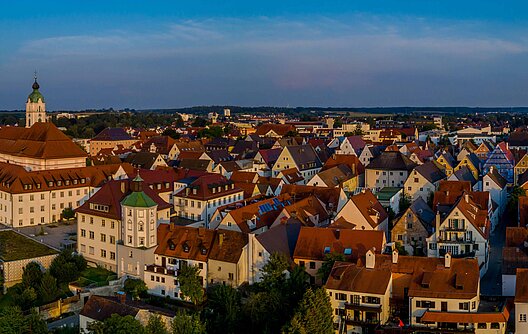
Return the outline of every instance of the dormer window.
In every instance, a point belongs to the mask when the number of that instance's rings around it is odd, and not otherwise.
[[[57,183],[58,186],[61,186],[62,185],[62,181],[58,180]]]
[[[175,244],[171,241],[168,242],[169,246],[170,251],[171,250],[175,250]]]
[[[70,183],[69,179],[68,181],[67,179],[65,182],[65,185],[69,185]]]
[[[74,179],[73,182],[74,185],[78,184],[78,180],[76,179]]]
[[[183,251],[186,253],[189,253],[190,249],[189,244],[188,246],[187,242],[184,242],[182,246],[183,247]]]
[[[41,188],[41,184],[39,183],[36,184],[37,189],[40,189]]]
[[[81,180],[81,184],[84,184],[85,182],[85,178],[82,178]]]
[[[157,189],[160,190],[161,190],[161,184],[157,184]]]
[[[195,196],[197,193],[197,189],[195,188],[194,187],[192,191]]]
[[[165,184],[165,188],[169,188],[170,185],[167,181]]]
[[[201,249],[201,253],[202,255],[206,255],[207,253],[207,249],[206,248],[202,246]]]
[[[324,254],[329,254],[330,252],[330,248],[331,247],[327,246],[324,248]]]
[[[349,256],[352,255],[352,249],[350,248],[345,248],[344,252],[344,256],[345,255]]]
[[[49,187],[53,187],[53,181],[49,181],[48,184]]]

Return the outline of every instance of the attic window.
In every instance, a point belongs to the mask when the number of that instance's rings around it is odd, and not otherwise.
[[[201,254],[203,255],[206,255],[207,251],[207,249],[206,248],[202,246],[200,252],[201,250]]]
[[[165,188],[169,188],[170,185],[167,181],[165,184]]]
[[[169,241],[168,245],[169,243],[169,249],[171,250],[175,250],[175,244],[171,241]]]
[[[187,242],[184,242],[182,246],[183,247],[183,251],[187,253],[189,253],[190,249],[189,244],[188,246]]]
[[[73,182],[74,185],[78,184],[78,180],[76,179],[74,179]]]
[[[53,182],[51,181],[49,181],[48,184],[49,187],[52,187],[53,186]]]
[[[324,254],[326,254],[330,253],[330,247],[328,246],[327,245],[324,249]]]
[[[58,180],[57,183],[58,186],[61,186],[62,185],[62,181]]]
[[[39,183],[37,183],[36,186],[37,189],[40,189],[41,188],[41,184]]]
[[[157,184],[157,189],[160,190],[161,188],[161,184]]]
[[[350,248],[345,248],[344,253],[344,255],[351,255],[352,253],[352,249]]]
[[[193,194],[196,195],[197,193],[197,189],[195,188],[193,188]]]
[[[85,182],[85,178],[82,178],[81,181],[82,184],[86,183]]]
[[[70,183],[69,179],[68,181],[67,179],[65,182],[65,185],[69,185]]]

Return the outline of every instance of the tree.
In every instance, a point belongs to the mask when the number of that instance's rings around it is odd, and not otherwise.
[[[89,333],[96,334],[105,334],[109,333],[116,334],[127,334],[131,333],[138,334],[144,334],[145,330],[139,321],[133,317],[129,315],[123,317],[113,313],[110,317],[101,322],[93,322],[88,325],[88,329]]]
[[[180,134],[178,132],[171,128],[168,128],[164,130],[162,134],[164,136],[168,136],[174,139],[176,139],[180,138]]]
[[[240,293],[232,287],[228,285],[219,285],[212,286],[208,292],[208,307],[211,312],[210,322],[209,320],[208,323],[213,332],[234,333],[238,327],[241,304],[241,300]]]
[[[323,284],[326,283],[327,279],[330,274],[334,264],[337,260],[342,262],[346,261],[346,259],[344,255],[340,253],[334,253],[336,252],[332,253],[325,254],[323,262],[317,273],[318,277],[322,278]]]
[[[48,330],[46,322],[40,317],[38,313],[32,311],[29,315],[25,317],[26,322],[27,326],[27,333],[36,334],[44,334],[49,333]]]
[[[62,212],[62,218],[67,220],[71,219],[75,217],[75,213],[73,209],[70,207],[66,207]]]
[[[403,212],[409,208],[411,204],[411,197],[405,194],[402,194],[399,201],[399,212]]]
[[[291,130],[287,132],[284,136],[285,137],[294,137],[298,136],[298,135],[297,131],[295,131]]]
[[[521,187],[517,186],[514,186],[511,192],[510,197],[507,204],[507,214],[510,219],[516,222],[518,221],[518,209],[519,197],[525,196],[526,194],[525,190]]]
[[[314,290],[310,288],[306,292],[297,309],[292,319],[287,326],[283,329],[283,333],[297,333],[326,334],[331,334],[334,332],[333,328],[332,309],[328,295],[323,287]]]
[[[14,295],[14,300],[15,304],[21,308],[23,310],[27,310],[34,306],[34,304],[37,298],[37,293],[36,293],[34,288],[32,287],[27,287],[22,290],[19,294]]]
[[[139,299],[139,297],[145,295],[148,290],[148,289],[144,281],[140,279],[130,278],[129,278],[125,281],[124,286],[124,290],[127,294],[131,295],[133,299]]]
[[[204,292],[201,280],[199,275],[200,271],[199,266],[188,265],[184,265],[179,269],[178,274],[178,279],[180,283],[180,289],[184,296],[188,297],[192,303],[196,305],[200,304],[203,300],[204,296]]]
[[[192,123],[192,127],[205,127],[207,124],[207,120],[204,120],[206,119],[200,117],[196,117],[193,121]]]
[[[408,253],[405,248],[400,242],[396,242],[395,245],[396,250],[397,250],[399,255],[408,255]]]
[[[86,268],[86,260],[80,255],[73,254],[71,250],[63,250],[52,262],[50,266],[49,271],[53,277],[55,277],[59,283],[69,283],[76,280],[80,277],[81,272]]]
[[[356,127],[356,128],[353,133],[354,135],[358,135],[360,136],[364,134],[364,132],[363,132],[360,124],[359,123]]]
[[[187,314],[183,312],[179,312],[173,319],[171,323],[172,334],[206,334],[206,326],[200,319],[198,315],[194,314]]]
[[[155,314],[150,316],[149,320],[146,327],[145,328],[145,333],[148,334],[168,334],[168,331],[164,322],[161,318],[161,316]]]
[[[40,285],[43,275],[43,273],[40,265],[36,262],[30,262],[24,267],[22,277],[22,284],[25,288],[30,287],[37,287]]]
[[[16,307],[8,306],[0,309],[0,334],[25,333],[27,330],[27,323],[23,314],[20,308]]]
[[[43,277],[40,284],[39,288],[38,293],[43,303],[48,303],[56,299],[59,293],[59,290],[57,286],[57,280],[48,272],[46,272]]]
[[[288,259],[284,254],[280,253],[272,253],[268,261],[261,270],[262,272],[262,285],[269,287],[279,286],[284,282],[286,277],[285,273],[290,267]]]

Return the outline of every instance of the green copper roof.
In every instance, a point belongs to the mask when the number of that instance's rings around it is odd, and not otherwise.
[[[153,200],[147,195],[142,191],[140,192],[133,192],[126,197],[125,198],[122,202],[122,205],[133,207],[152,207],[157,205],[155,201]]]
[[[43,103],[44,101],[43,95],[37,90],[39,89],[34,89],[33,92],[27,97],[29,98],[31,102],[36,103],[40,99],[41,99]]]

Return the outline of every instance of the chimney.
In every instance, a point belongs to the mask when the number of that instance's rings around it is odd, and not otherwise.
[[[373,250],[373,248],[366,253],[366,268],[369,269],[373,269],[375,266],[375,254]]]
[[[398,256],[399,254],[397,249],[394,249],[392,252],[392,262],[393,264],[397,264],[398,262]]]
[[[219,246],[222,247],[224,240],[224,235],[223,233],[219,233]]]
[[[467,193],[464,194],[464,199],[467,204],[469,201],[469,194]]]
[[[125,182],[121,182],[121,192],[124,194],[126,191],[126,186]]]
[[[450,268],[451,264],[451,255],[449,252],[445,254],[445,268]]]
[[[126,302],[126,293],[123,291],[118,291],[117,293],[116,291],[116,296],[119,303],[121,304],[125,304]]]
[[[441,222],[441,216],[439,211],[437,211],[436,216],[435,225],[435,229],[436,233],[439,233]]]

